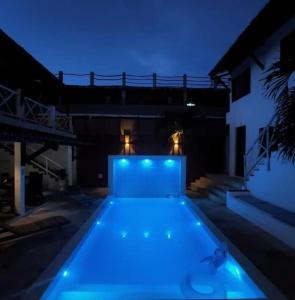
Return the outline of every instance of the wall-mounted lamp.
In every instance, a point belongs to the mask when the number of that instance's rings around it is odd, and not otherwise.
[[[182,153],[182,140],[183,130],[177,130],[176,132],[171,135],[172,147],[170,154],[177,155],[183,154]]]
[[[132,154],[134,152],[132,148],[131,141],[131,134],[130,130],[124,130],[122,135],[121,139],[123,146],[122,144],[122,149],[121,153],[127,155]]]

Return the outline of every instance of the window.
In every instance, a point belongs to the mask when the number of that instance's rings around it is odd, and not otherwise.
[[[251,80],[250,73],[250,67],[249,67],[232,80],[232,101],[235,101],[246,95],[250,93],[250,85]]]
[[[280,59],[283,67],[293,66],[294,68],[295,62],[295,31],[293,31],[283,39],[281,40],[280,49]]]

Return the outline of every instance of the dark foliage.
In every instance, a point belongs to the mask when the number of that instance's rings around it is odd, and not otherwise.
[[[287,65],[282,66],[281,62],[276,62],[266,71],[267,73],[264,83],[268,97],[274,100],[276,112],[276,126],[275,126],[277,142],[279,146],[279,154],[282,159],[290,161],[295,165],[295,87],[288,87],[288,83],[291,76],[294,71],[294,65],[290,64],[289,68]]]

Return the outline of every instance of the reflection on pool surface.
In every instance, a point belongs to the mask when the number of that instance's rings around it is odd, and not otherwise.
[[[215,249],[220,246],[209,232],[205,224],[191,210],[188,200],[184,197],[135,198],[109,197],[106,202],[102,212],[92,225],[88,232],[52,282],[42,299],[74,300],[79,299],[95,300],[100,299],[106,300],[121,299],[239,299],[264,298],[264,295],[230,254],[216,272],[212,272],[209,264],[200,260],[213,254]]]

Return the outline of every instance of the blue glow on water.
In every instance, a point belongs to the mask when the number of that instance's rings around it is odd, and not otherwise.
[[[173,167],[175,165],[175,161],[171,159],[168,159],[164,161],[165,166],[168,167]]]
[[[145,168],[150,167],[151,167],[153,163],[152,160],[145,158],[147,159],[143,159],[142,162],[143,167],[147,167]]]
[[[97,225],[101,225],[101,221],[97,221],[96,224]]]
[[[199,221],[197,221],[196,224],[197,226],[201,226],[203,224]]]
[[[111,204],[109,205],[113,205],[114,203],[115,202],[111,200],[109,203]]]
[[[185,201],[181,201],[180,203],[181,205],[185,205],[187,203]]]
[[[146,239],[150,237],[150,232],[148,231],[144,231],[143,236],[145,237],[143,238],[147,238]]]

